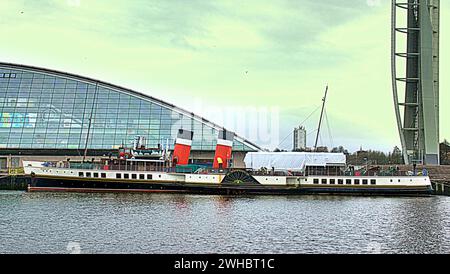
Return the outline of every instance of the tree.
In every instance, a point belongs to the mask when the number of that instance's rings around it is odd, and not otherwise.
[[[348,150],[343,147],[344,146],[338,146],[340,147],[336,147],[331,150],[332,153],[343,153],[347,155],[349,154]]]
[[[444,142],[440,144],[440,159],[441,165],[450,165],[450,144],[446,141],[448,140],[444,140]]]
[[[398,146],[395,146],[390,156],[390,160],[389,158],[390,163],[395,164],[401,164],[405,163],[403,161],[402,152]]]

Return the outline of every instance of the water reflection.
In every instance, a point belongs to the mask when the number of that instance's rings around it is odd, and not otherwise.
[[[393,250],[400,250],[401,253],[425,253],[444,252],[449,249],[443,241],[447,241],[450,237],[449,227],[445,227],[445,222],[446,218],[440,218],[448,208],[447,206],[442,204],[442,200],[437,197],[433,197],[428,199],[409,199],[408,202],[398,206],[399,212],[398,221],[394,229],[395,233]],[[405,246],[410,247],[405,250]]]
[[[170,201],[175,204],[176,208],[180,210],[184,210],[189,209],[189,200],[184,196],[186,195],[172,195],[174,196],[170,198]]]

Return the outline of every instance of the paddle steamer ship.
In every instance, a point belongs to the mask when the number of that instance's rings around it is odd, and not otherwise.
[[[117,158],[108,158],[99,163],[85,163],[61,162],[55,163],[31,161],[24,161],[24,170],[32,179],[27,191],[109,192],[161,192],[229,195],[250,194],[276,194],[289,195],[312,194],[351,194],[374,195],[426,195],[432,192],[430,179],[426,173],[422,174],[415,172],[401,174],[396,170],[387,171],[376,170],[360,173],[345,165],[345,155],[332,153],[298,153],[278,154],[248,153],[245,160],[248,165],[245,169],[232,168],[232,146],[234,134],[224,130],[219,132],[213,166],[196,165],[189,162],[193,132],[180,129],[171,155],[167,149],[148,149],[141,147],[131,149],[121,148]],[[273,157],[285,157],[291,165],[290,167],[279,167]],[[263,158],[270,161],[260,161],[262,157]]]

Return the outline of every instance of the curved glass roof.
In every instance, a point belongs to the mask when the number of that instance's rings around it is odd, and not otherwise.
[[[73,74],[31,66],[6,63],[0,63],[0,147],[6,148],[73,149],[82,149],[87,141],[89,149],[113,149],[123,144],[130,145],[135,136],[145,136],[148,147],[168,144],[171,149],[178,130],[181,128],[194,131],[193,150],[214,150],[218,133],[223,128],[218,125],[188,111],[148,95],[105,82]],[[235,136],[233,151],[259,151],[260,147],[239,136]]]

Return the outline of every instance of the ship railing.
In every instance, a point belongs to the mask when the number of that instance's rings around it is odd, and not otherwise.
[[[397,177],[420,176],[427,176],[428,174],[427,172],[419,171],[415,172],[411,171],[400,171],[390,172],[382,171],[374,172],[371,171],[367,172],[306,172],[305,175],[308,176],[323,176],[346,177],[388,177],[393,176]]]
[[[364,172],[358,171],[354,172],[344,171],[334,171],[321,170],[323,171],[315,170],[307,170],[302,172],[298,171],[294,172],[290,171],[279,171],[251,170],[247,170],[248,173],[254,176],[279,176],[292,177],[315,176],[324,176],[331,177],[329,176],[338,177],[383,177],[394,176],[398,177],[417,176],[428,176],[428,171],[393,171],[395,172],[382,170],[378,171],[372,171]]]

